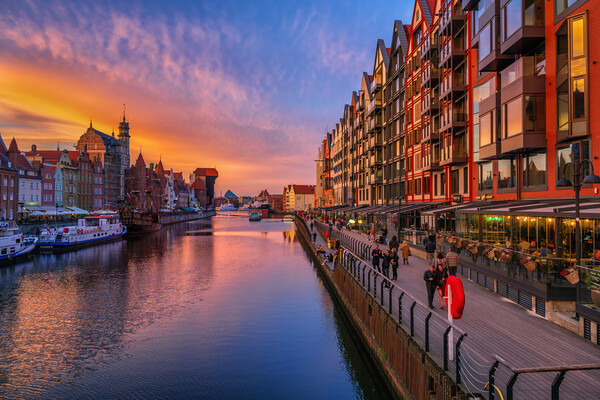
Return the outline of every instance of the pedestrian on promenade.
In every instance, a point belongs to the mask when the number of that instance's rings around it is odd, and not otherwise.
[[[311,220],[310,227],[311,231],[315,230],[314,229],[314,224]]]
[[[407,242],[408,241],[403,241],[402,247],[401,248],[403,260],[403,264],[408,265],[408,258],[411,254],[410,248]]]
[[[314,230],[312,234],[313,238],[313,241],[316,243],[317,232],[315,231]]]
[[[387,227],[383,226],[382,226],[380,230],[381,231],[382,239],[382,244],[385,244],[386,242],[386,237],[388,232]]]
[[[389,244],[389,246],[390,250],[395,249],[398,251],[400,245],[396,236],[393,236]]]
[[[322,246],[323,245],[319,245],[317,250],[317,254],[324,254],[325,252]]]
[[[448,271],[447,262],[442,252],[439,252],[437,256],[435,272],[436,272],[436,281],[435,279],[436,286],[439,296],[439,305],[440,309],[443,309],[443,299],[446,281],[448,275]]]
[[[370,240],[374,242],[375,242],[375,229],[373,226],[370,232],[370,236],[369,240]]]
[[[372,256],[372,262],[373,268],[377,270],[379,272],[381,272],[379,265],[381,256],[382,256],[381,250],[380,250],[378,245],[376,245],[371,254]]]
[[[392,269],[392,280],[396,281],[397,279],[397,273],[399,262],[399,257],[397,253],[397,249],[393,248],[391,251],[391,256],[390,265]]]
[[[458,254],[453,250],[457,249],[453,246],[452,246],[450,251],[446,254],[446,260],[448,267],[448,274],[453,275],[457,274],[456,273],[459,260]]]
[[[335,242],[335,250],[339,250],[341,246],[339,239],[336,239]]]
[[[330,230],[328,228],[325,232],[325,236],[326,240],[329,239],[329,234]]]
[[[387,278],[389,278],[389,270],[391,259],[391,255],[389,251],[390,250],[386,250],[382,258],[382,274]]]
[[[436,274],[434,265],[430,264],[428,270],[424,274],[423,278],[426,284],[428,300],[428,305],[430,309],[433,309],[433,298],[435,293],[436,287],[435,283],[436,279]]]
[[[425,250],[427,254],[427,260],[431,263],[429,264],[433,264],[433,260],[436,249],[436,246],[434,242],[430,239],[428,239],[428,241],[426,245],[425,246]]]

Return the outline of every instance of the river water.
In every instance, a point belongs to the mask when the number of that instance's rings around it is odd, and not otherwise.
[[[0,269],[0,398],[76,398],[327,399],[377,399],[389,397],[382,382],[369,363],[353,332],[332,299],[298,240],[293,223],[266,219],[256,223],[239,216],[218,216],[208,220],[195,221],[166,227],[154,234],[58,255],[34,255],[31,260]]]

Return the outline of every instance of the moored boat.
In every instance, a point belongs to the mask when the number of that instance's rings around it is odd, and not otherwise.
[[[262,217],[262,214],[258,212],[253,211],[249,213],[249,220],[252,221],[261,221]]]
[[[141,212],[130,207],[123,207],[119,213],[121,221],[127,228],[127,236],[145,234],[158,231],[160,230],[162,226],[160,214],[156,212],[149,211]]]
[[[121,223],[117,214],[109,214],[107,215],[94,215],[79,219],[77,225],[53,228],[47,228],[41,232],[38,246],[41,252],[67,251],[78,248],[116,240],[120,240],[127,231],[126,226]]]
[[[217,211],[224,212],[228,212],[237,211],[237,209],[233,204],[229,203],[227,204],[226,204],[217,209]]]
[[[26,237],[20,233],[18,228],[15,222],[0,220],[0,262],[5,263],[10,262],[18,258],[26,255],[32,252],[35,248],[37,244],[38,238],[34,237]]]

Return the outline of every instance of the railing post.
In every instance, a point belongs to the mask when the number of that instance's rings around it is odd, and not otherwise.
[[[432,315],[432,312],[429,312],[429,313],[425,320],[425,351],[428,352],[429,350],[429,322]]]
[[[369,270],[367,276],[367,289],[369,293],[370,291],[370,280],[371,270]]]
[[[489,386],[488,387],[488,399],[491,400],[495,400],[495,373],[499,365],[499,361],[495,361],[489,372],[488,381]]]
[[[506,400],[513,400],[514,386],[518,377],[519,373],[513,373],[507,384],[507,396]]]
[[[367,267],[366,264],[363,264],[362,275],[362,285],[364,288],[365,284],[365,271]]]
[[[563,380],[566,373],[566,371],[560,371],[555,378],[552,384],[551,391],[551,400],[559,400],[559,392],[560,386]]]
[[[411,337],[415,336],[414,335],[414,309],[416,305],[416,300],[411,306],[410,311],[410,315],[411,333]]]
[[[381,292],[380,290],[381,296],[380,294],[381,298],[381,302],[382,308],[384,304],[383,302],[383,298],[384,292],[383,287],[386,281],[385,278],[382,278],[381,287]]]
[[[374,290],[373,295],[375,300],[376,300],[377,292],[377,274],[375,273],[372,275],[374,276],[373,285]]]
[[[394,287],[392,284],[389,291],[389,297],[388,301],[389,305],[389,314],[392,315],[393,315],[392,308],[392,294]]]
[[[464,338],[466,335],[466,333],[461,335],[456,344],[456,368],[457,384],[461,384],[460,365],[460,347]]]
[[[398,306],[399,310],[398,315],[399,323],[402,324],[403,311],[402,310],[402,299],[405,293],[406,292],[402,292],[399,297],[398,300]]]
[[[449,347],[448,340],[448,336],[452,328],[451,325],[450,327],[449,325],[444,334],[444,354],[443,359],[444,367],[444,371],[448,370]]]

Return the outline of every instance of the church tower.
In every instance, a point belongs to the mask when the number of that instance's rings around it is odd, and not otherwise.
[[[129,124],[126,120],[125,111],[125,104],[124,109],[123,118],[119,125],[119,132],[118,137],[122,144],[122,150],[124,158],[122,161],[122,165],[129,166],[130,164],[130,145]]]

